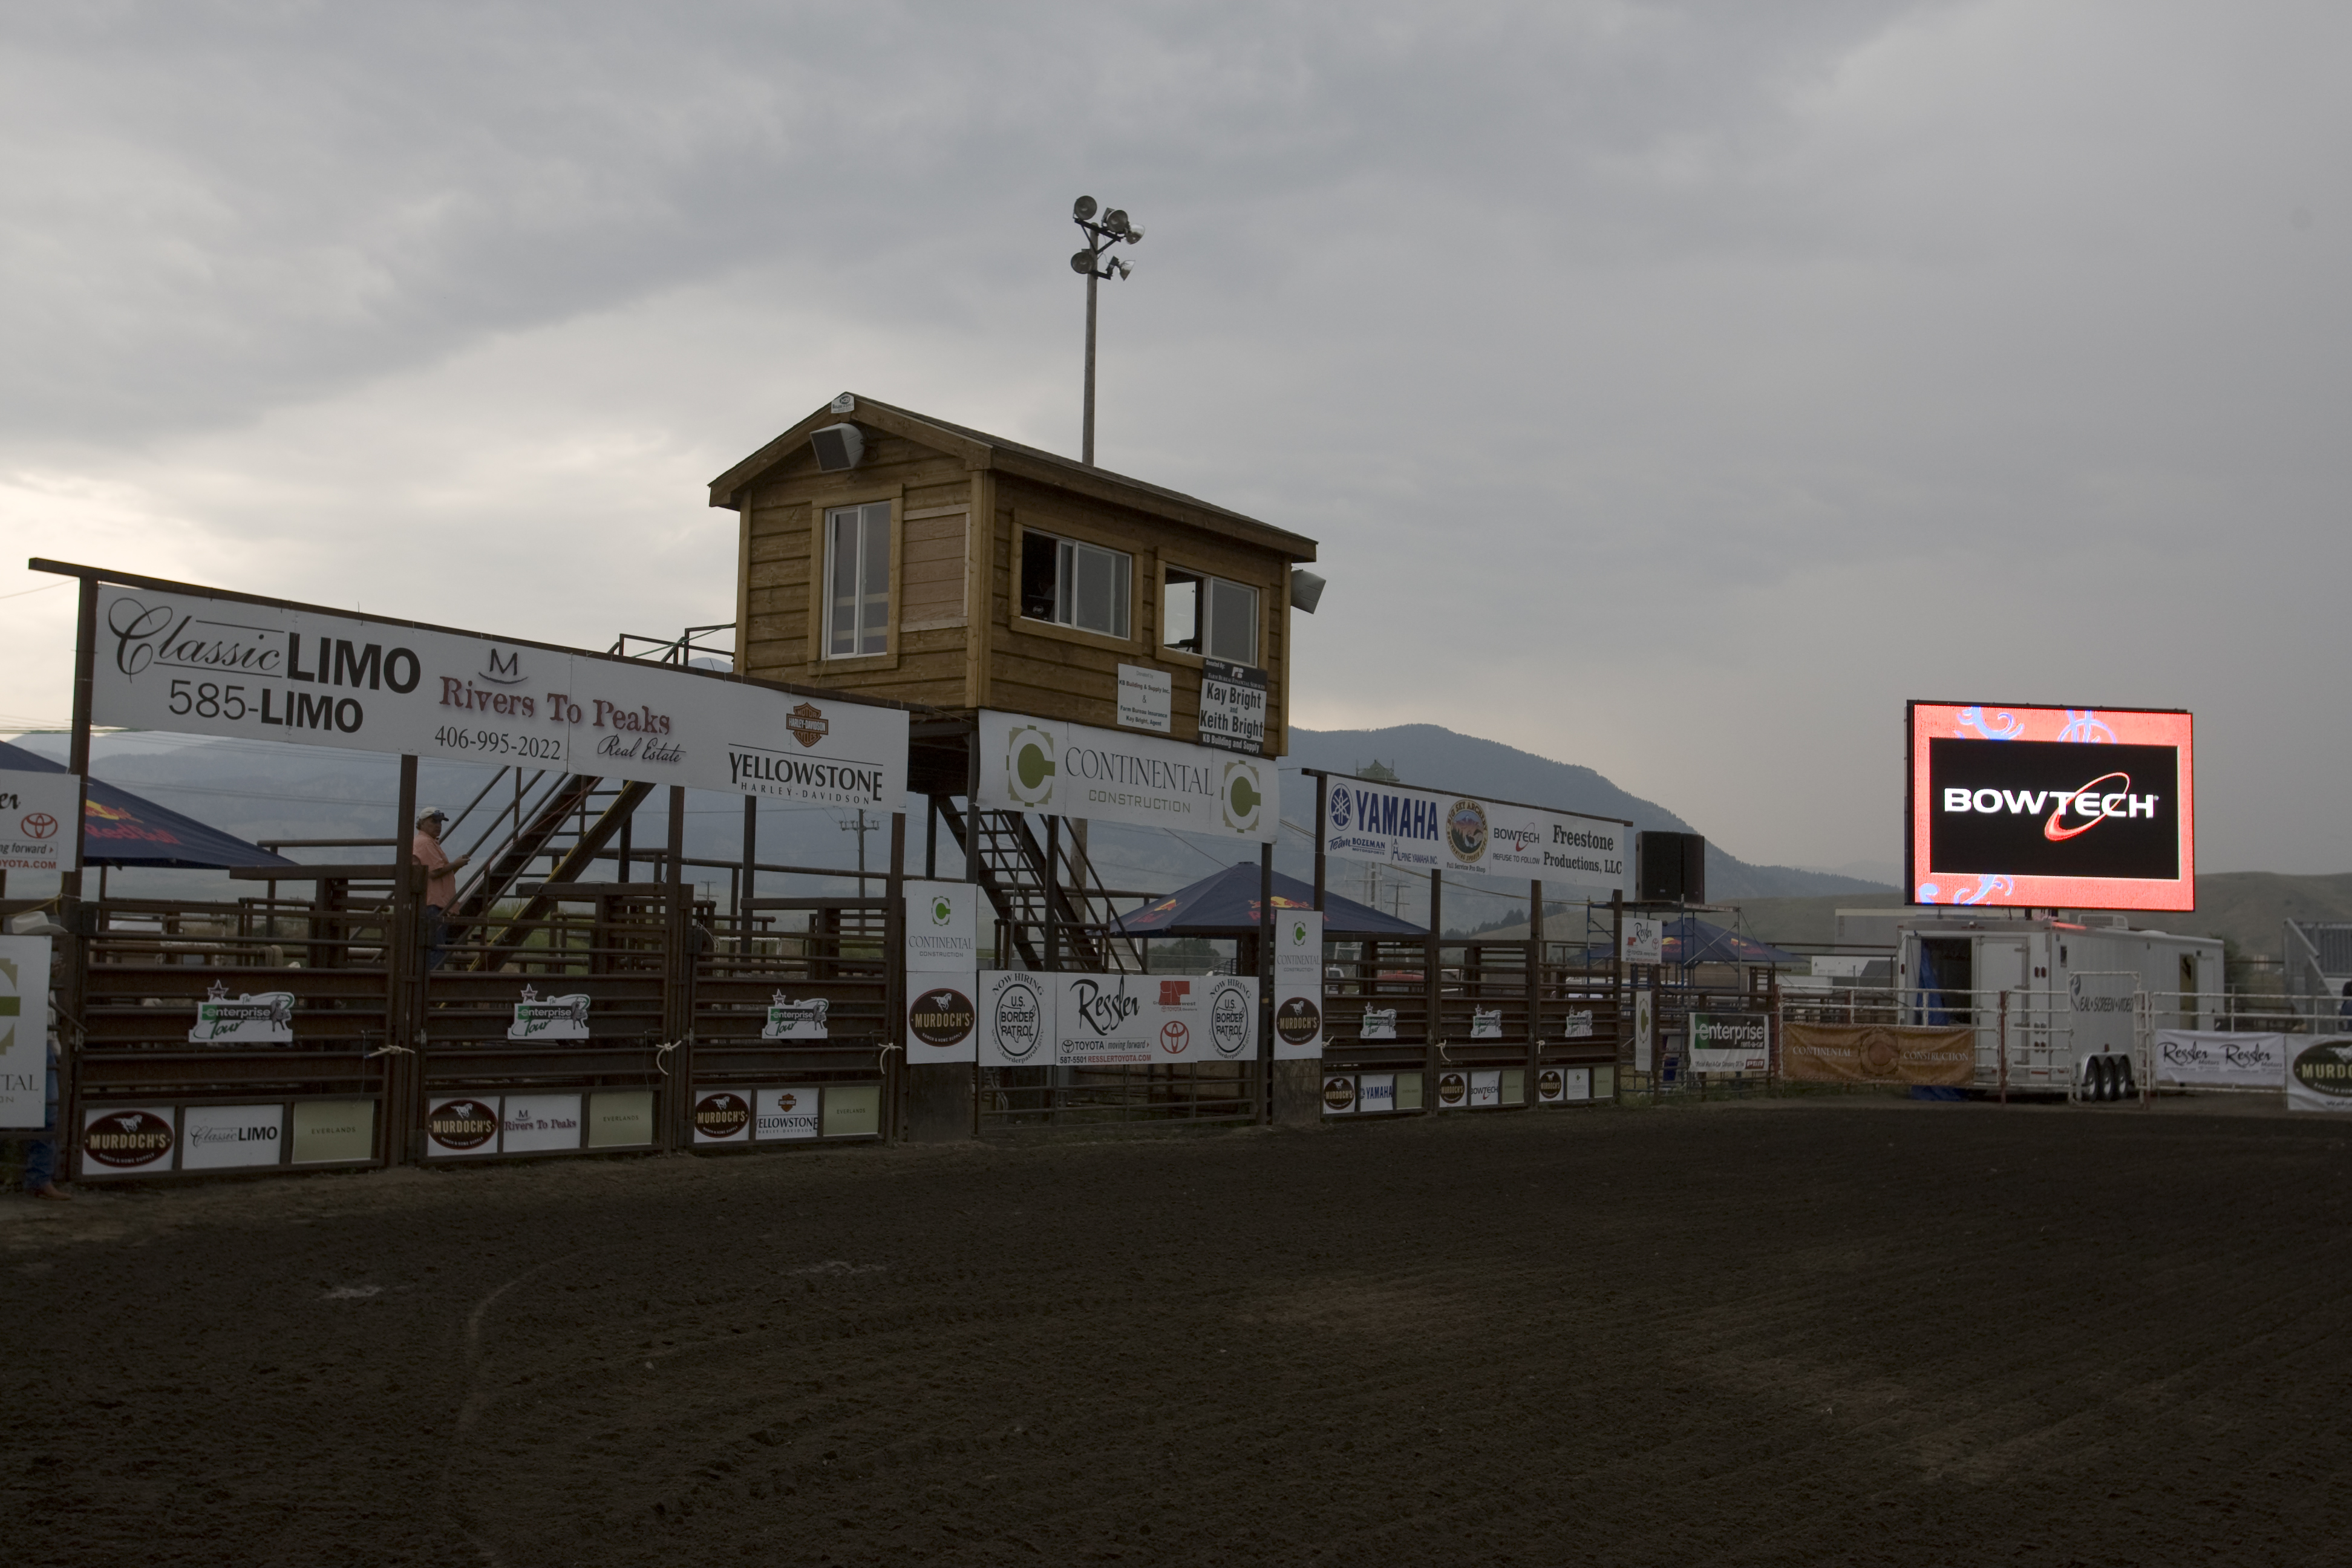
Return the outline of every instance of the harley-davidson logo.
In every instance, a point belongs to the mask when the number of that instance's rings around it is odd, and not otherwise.
[[[813,747],[829,733],[829,721],[824,719],[821,710],[810,703],[801,702],[790,710],[785,720],[785,728],[804,747]]]

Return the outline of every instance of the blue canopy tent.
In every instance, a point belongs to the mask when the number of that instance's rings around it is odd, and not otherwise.
[[[240,868],[295,868],[297,863],[93,777],[88,781],[85,797],[84,858],[89,866],[219,869]],[[63,773],[68,769],[25,748],[0,742],[0,771]]]
[[[1259,925],[1260,866],[1244,862],[1221,871],[1124,915],[1111,924],[1114,933],[1150,937],[1232,936],[1254,933]],[[1421,938],[1426,929],[1327,891],[1325,911],[1327,938],[1394,937]],[[1276,873],[1272,879],[1276,909],[1313,910],[1313,888],[1299,879]]]

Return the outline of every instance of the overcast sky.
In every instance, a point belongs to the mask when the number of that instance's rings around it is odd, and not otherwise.
[[[0,570],[1,727],[66,720],[72,594],[20,569],[32,553],[579,645],[732,615],[733,518],[705,507],[706,480],[843,388],[1075,454],[1083,318],[1068,204],[1087,191],[1148,226],[1132,279],[1106,287],[1098,458],[1318,539],[1331,589],[1297,644],[1297,719],[1320,728],[1431,721],[1598,769],[1752,860],[1827,867],[1897,858],[1905,698],[2195,709],[2204,869],[2352,870],[2345,689],[2352,466],[2352,7],[2248,3],[1306,5],[213,5],[17,4],[0,11]]]

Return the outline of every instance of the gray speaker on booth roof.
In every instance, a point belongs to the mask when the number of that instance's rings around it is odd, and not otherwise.
[[[1706,841],[1703,835],[1664,830],[1643,831],[1636,835],[1636,899],[1643,902],[1704,902],[1706,899]]]
[[[811,442],[820,470],[825,472],[844,471],[857,467],[864,456],[865,439],[863,431],[856,424],[841,423],[820,428],[812,433]]]

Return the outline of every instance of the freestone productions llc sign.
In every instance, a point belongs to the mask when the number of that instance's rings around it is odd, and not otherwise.
[[[978,725],[980,779],[976,803],[982,809],[1034,811],[1097,821],[1114,821],[1264,842],[1275,840],[1279,815],[1279,781],[1276,763],[1159,737],[982,710]]]
[[[1605,893],[1624,889],[1628,825],[1615,820],[1564,813],[1347,776],[1330,775],[1323,816],[1325,854],[1360,861],[1447,872],[1541,880]]]
[[[2195,908],[2193,719],[2187,711],[1913,702],[1907,707],[1909,833],[1906,837],[1906,885],[1916,904],[2188,910]]]
[[[78,868],[75,826],[81,810],[81,778],[70,773],[40,773],[0,770],[0,871],[68,872]]]
[[[993,972],[982,972],[979,1061],[993,1066],[1093,1066],[1255,1059],[1258,982],[1255,976]]]
[[[51,944],[48,937],[0,935],[0,1131],[42,1130],[47,1124],[47,1045]]]
[[[905,710],[801,697],[730,677],[309,607],[100,584],[92,718],[101,724],[537,767],[824,805],[894,805],[906,791],[908,721]]]

